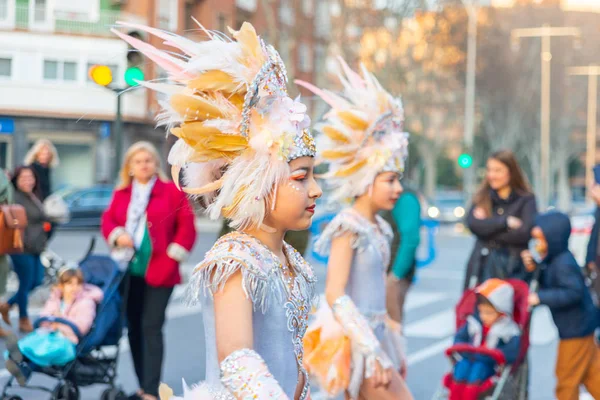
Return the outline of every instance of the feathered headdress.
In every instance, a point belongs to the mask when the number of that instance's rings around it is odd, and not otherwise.
[[[319,156],[329,164],[329,171],[323,176],[334,189],[329,201],[344,201],[361,195],[366,192],[378,174],[382,172],[391,171],[400,173],[404,172],[404,163],[408,153],[408,134],[403,131],[404,112],[400,99],[394,97],[383,88],[374,76],[361,64],[362,76],[351,70],[344,61],[340,59],[343,74],[338,75],[343,87],[343,93],[339,95],[329,90],[322,90],[309,83],[302,81],[295,82],[322,98],[331,108],[322,122],[314,128],[324,134],[325,139],[319,147],[323,149]]]
[[[161,112],[157,118],[159,125],[167,126],[169,132],[179,138],[168,155],[174,179],[178,185],[180,170],[184,170],[185,192],[198,196],[205,196],[210,204],[207,211],[213,220],[222,216],[231,220],[231,227],[242,228],[261,225],[265,216],[267,203],[274,205],[273,195],[278,183],[289,176],[288,162],[303,156],[315,156],[316,148],[308,128],[310,124],[305,105],[288,97],[286,88],[287,78],[285,67],[277,51],[262,41],[251,24],[245,22],[239,31],[231,31],[234,41],[221,33],[204,30],[209,40],[202,42],[195,42],[172,33],[149,27],[119,22],[118,26],[142,30],[163,40],[165,45],[175,48],[177,53],[160,50],[144,42],[113,29],[114,33],[144,54],[167,72],[171,83],[138,82],[149,89],[165,94],[167,99],[160,102]]]

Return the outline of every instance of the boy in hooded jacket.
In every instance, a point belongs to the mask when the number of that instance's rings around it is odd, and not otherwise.
[[[595,400],[600,398],[600,350],[594,342],[594,332],[598,325],[597,313],[578,264],[568,248],[571,226],[568,216],[558,212],[551,212],[537,216],[532,233],[532,251],[525,250],[522,254],[523,261],[530,271],[540,267],[540,291],[529,295],[528,302],[530,306],[548,305],[559,334],[559,342],[555,373],[557,378],[556,394],[557,400],[579,400],[579,386],[583,384]]]
[[[455,337],[455,344],[464,343],[477,347],[499,350],[508,365],[514,363],[519,354],[521,330],[512,317],[514,306],[514,289],[510,284],[500,279],[494,278],[487,280],[476,288],[477,298],[477,313],[468,317],[466,323],[457,333]],[[490,356],[476,354],[471,356],[466,355],[454,366],[453,381],[449,386],[450,392],[450,400],[475,400],[479,398],[480,394],[488,389],[482,384],[495,373],[496,363]]]

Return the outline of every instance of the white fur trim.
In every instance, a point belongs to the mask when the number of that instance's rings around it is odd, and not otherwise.
[[[112,247],[116,247],[116,242],[119,236],[123,234],[127,234],[126,228],[122,227],[115,227],[108,236],[107,240],[109,245]]]
[[[182,246],[177,243],[172,242],[167,248],[167,255],[172,259],[181,263],[185,261],[189,256],[190,252]]]

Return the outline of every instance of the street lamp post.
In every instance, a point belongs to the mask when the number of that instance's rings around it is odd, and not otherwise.
[[[598,85],[598,76],[600,76],[600,66],[593,65],[569,68],[569,74],[576,76],[588,76],[588,97],[587,120],[586,151],[586,164],[585,178],[586,188],[590,188],[594,183],[594,179],[592,169],[596,162],[597,128],[597,107]],[[590,193],[588,189],[586,192],[588,200],[590,200]]]
[[[549,206],[550,186],[550,117],[551,95],[550,89],[551,81],[551,38],[568,36],[581,38],[581,29],[573,27],[552,27],[547,24],[541,27],[533,28],[515,29],[511,31],[511,39],[513,43],[518,43],[519,38],[541,38],[541,88],[540,131],[541,179],[541,191],[539,199],[541,209],[544,210]]]
[[[477,34],[477,18],[479,7],[479,0],[462,0],[468,16],[468,39],[467,58],[466,81],[465,106],[464,133],[465,153],[469,155],[473,154],[475,106],[476,70]],[[463,188],[469,200],[472,196],[474,188],[474,181],[475,175],[472,167],[464,168],[463,179]]]
[[[115,139],[115,162],[113,174],[115,182],[119,181],[118,180],[118,176],[120,168],[120,164],[122,157],[122,149],[123,145],[122,140],[123,135],[122,128],[122,98],[121,94],[120,94],[122,90],[114,89],[116,96],[117,101],[116,108],[116,113],[114,125]]]

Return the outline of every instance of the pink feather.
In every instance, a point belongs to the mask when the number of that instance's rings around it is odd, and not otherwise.
[[[146,26],[138,24],[126,22],[122,22],[118,21],[117,25],[131,28],[140,30],[148,33],[165,40],[164,44],[177,48],[182,51],[189,55],[194,55],[196,51],[196,44],[192,41],[186,38],[167,32],[151,27]]]
[[[350,83],[353,87],[358,88],[364,89],[365,87],[365,82],[362,77],[351,69],[350,68],[346,62],[344,61],[342,57],[338,56],[338,59]]]
[[[323,99],[326,103],[334,109],[338,110],[339,109],[349,108],[350,106],[346,100],[339,96],[331,92],[326,90],[322,90],[315,86],[305,81],[298,80],[293,81],[298,85],[304,87]]]
[[[131,45],[136,48],[170,74],[176,78],[193,79],[193,75],[185,72],[185,64],[184,62],[173,57],[164,52],[157,49],[153,46],[138,39],[122,33],[115,29],[111,29],[112,32]]]

